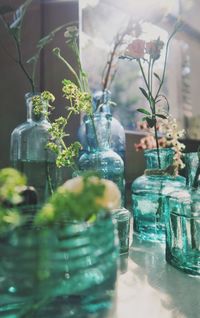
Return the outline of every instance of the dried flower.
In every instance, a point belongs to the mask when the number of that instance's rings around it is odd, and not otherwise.
[[[125,52],[125,56],[136,59],[140,58],[144,58],[145,50],[145,41],[140,39],[136,39],[132,41],[133,42],[129,44]]]

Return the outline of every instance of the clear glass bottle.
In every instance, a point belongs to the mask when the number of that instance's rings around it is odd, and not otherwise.
[[[157,150],[155,149],[145,150],[144,154],[147,168],[144,175],[136,179],[132,184],[132,203],[134,231],[141,239],[149,241],[158,241],[165,242],[165,225],[164,212],[165,196],[172,191],[185,185],[185,177],[170,175],[170,166],[172,165],[174,152],[171,148],[161,148],[160,151],[161,169],[158,169],[158,165]]]
[[[200,276],[200,199],[200,189],[190,188],[184,188],[184,187],[178,191],[172,193],[168,196],[167,201],[165,214],[166,218],[166,261],[176,268],[181,270],[191,275]]]
[[[61,182],[60,170],[56,167],[55,156],[46,146],[49,139],[48,129],[50,128],[50,124],[44,115],[36,116],[33,111],[32,102],[32,94],[28,92],[25,96],[27,111],[27,121],[15,128],[11,135],[10,157],[11,165],[26,175],[28,184],[36,189],[38,197],[38,204],[43,203],[52,193]],[[43,107],[46,107],[45,103]]]
[[[80,156],[78,164],[80,171],[95,171],[99,173],[101,177],[107,179],[111,180],[116,183],[121,192],[122,198],[122,206],[124,202],[125,183],[124,178],[124,164],[122,158],[115,152],[110,148],[110,128],[111,116],[100,111],[100,113],[95,114],[93,121],[89,116],[85,117],[85,121],[87,141],[88,149]]]
[[[122,159],[125,160],[125,131],[123,127],[117,119],[113,117],[111,117],[111,129],[110,146],[112,150],[119,154]],[[93,106],[94,114],[101,112],[103,112],[110,115],[111,113],[110,107],[111,101],[111,93],[107,90],[103,91],[98,91],[94,93],[93,98]],[[85,124],[83,123],[80,127],[80,128],[78,132],[78,138],[83,147],[82,152],[86,151],[87,147],[87,140],[85,128]]]

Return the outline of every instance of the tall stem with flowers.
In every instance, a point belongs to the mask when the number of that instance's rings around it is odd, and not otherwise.
[[[154,133],[156,142],[157,155],[158,159],[158,166],[161,170],[161,163],[160,158],[158,137],[157,126],[157,118],[167,119],[166,115],[157,111],[157,103],[163,98],[167,101],[166,97],[160,93],[164,82],[166,72],[166,68],[169,46],[171,40],[177,31],[178,26],[176,26],[171,34],[168,39],[165,51],[164,66],[160,77],[154,70],[155,63],[160,57],[164,44],[159,38],[146,43],[143,39],[134,39],[127,47],[123,56],[119,57],[123,59],[127,59],[131,61],[135,60],[138,64],[145,84],[145,88],[139,87],[140,90],[144,96],[148,100],[149,109],[142,108],[136,109],[145,116],[141,119],[146,122],[149,127],[154,129]],[[158,82],[158,86],[156,90],[154,88],[153,83],[155,77]],[[148,65],[146,69],[144,68],[145,64]]]

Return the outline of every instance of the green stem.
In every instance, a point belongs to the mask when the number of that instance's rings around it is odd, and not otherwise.
[[[160,154],[159,148],[158,137],[156,125],[157,121],[156,121],[154,126],[154,130],[156,143],[157,156],[158,160],[158,165],[159,169],[161,169]]]
[[[151,99],[153,99],[150,89],[147,79],[142,66],[140,59],[137,59],[138,63],[140,67],[141,72],[144,79],[145,84],[147,88],[149,97]],[[151,107],[151,103],[149,103],[151,110],[152,108]]]
[[[18,57],[18,63],[24,73],[28,79],[30,83],[31,87],[33,93],[35,93],[35,87],[34,82],[33,80],[24,66],[22,60],[21,50],[20,45],[17,39],[14,36],[15,44],[17,49]]]
[[[156,100],[158,96],[164,81],[166,71],[166,67],[168,54],[169,48],[169,44],[172,38],[177,31],[177,29],[175,29],[172,33],[168,39],[166,46],[166,50],[164,62],[164,66],[161,80],[158,90],[156,94],[155,99]]]
[[[70,64],[65,60],[63,56],[59,53],[60,54],[56,54],[56,55],[67,67],[73,75],[75,78],[78,84],[80,89],[82,89],[82,85],[79,78],[77,74]]]

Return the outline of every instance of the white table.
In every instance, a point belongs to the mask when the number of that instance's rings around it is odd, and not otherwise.
[[[140,242],[135,236],[131,245],[127,262],[127,271],[120,275],[118,279],[117,294],[118,292],[116,311],[115,313],[110,314],[109,318],[200,318],[200,278],[193,277],[174,268],[165,262],[164,247],[158,243]]]

